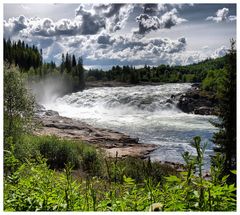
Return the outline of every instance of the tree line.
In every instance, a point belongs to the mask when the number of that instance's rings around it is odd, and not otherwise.
[[[31,46],[30,46],[23,41],[19,40],[18,41],[18,42],[11,41],[10,39],[6,40],[4,37],[3,45],[4,49],[4,61],[6,61],[10,64],[14,64],[20,68],[22,70],[27,71],[32,67],[35,69],[41,66],[43,62],[42,61],[42,49],[38,50],[38,49],[35,45]]]
[[[67,88],[69,88],[71,92],[82,90],[85,88],[85,70],[83,66],[83,61],[82,57],[76,58],[74,54],[72,55],[66,53],[66,57],[63,53],[62,56],[62,61],[60,66],[56,66],[55,61],[47,62],[43,62],[42,49],[39,50],[35,45],[30,46],[23,41],[19,40],[16,42],[9,39],[7,41],[4,37],[4,61],[10,65],[14,65],[19,67],[20,71],[27,74],[30,80],[39,81],[50,76],[57,76],[67,80],[68,85],[72,86]]]
[[[151,67],[147,65],[141,68],[136,68],[132,66],[114,66],[110,69],[106,71],[99,69],[90,69],[87,73],[86,77],[87,81],[100,81],[98,80],[107,81],[117,81],[134,84],[137,84],[141,82],[155,82],[170,83],[201,82],[207,77],[209,70],[216,70],[223,69],[225,64],[225,57],[214,59],[207,59],[201,62],[194,64],[183,66],[171,66],[162,64],[156,67]]]

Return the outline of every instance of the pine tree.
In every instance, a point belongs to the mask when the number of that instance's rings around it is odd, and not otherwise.
[[[79,57],[77,67],[78,76],[79,80],[79,90],[83,90],[85,87],[85,79],[84,74],[83,61],[81,57]]]
[[[215,126],[219,128],[218,132],[214,134],[213,142],[220,147],[214,150],[219,151],[225,155],[225,160],[222,175],[230,174],[229,182],[235,182],[235,175],[231,174],[230,170],[236,169],[236,46],[235,48],[236,42],[233,40],[231,40],[231,48],[227,54],[226,71],[226,75],[223,87],[220,92],[220,96],[219,115],[220,123],[215,123]]]
[[[74,54],[72,57],[72,67],[76,67],[76,59]]]
[[[65,59],[64,54],[62,54],[62,56],[61,69],[60,67],[61,71],[60,70],[61,74],[63,74],[65,67],[65,62],[64,57]]]

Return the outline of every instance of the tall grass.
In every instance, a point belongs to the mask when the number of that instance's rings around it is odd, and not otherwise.
[[[199,137],[194,139],[194,143],[197,153],[196,157],[191,156],[188,152],[183,155],[186,162],[186,171],[176,175],[171,169],[161,169],[161,165],[154,164],[149,161],[142,161],[131,158],[121,160],[117,156],[113,159],[103,161],[98,158],[98,153],[94,149],[89,146],[72,141],[60,140],[55,137],[28,137],[24,140],[27,145],[33,141],[35,145],[30,151],[34,148],[38,150],[41,156],[23,155],[26,162],[20,161],[21,156],[16,157],[17,150],[20,150],[19,145],[11,148],[4,157],[6,166],[14,166],[13,170],[4,177],[4,207],[5,211],[150,211],[236,211],[236,185],[226,183],[228,176],[220,177],[219,173],[224,159],[221,155],[215,157],[215,165],[211,167],[211,179],[205,179],[202,173],[202,166],[204,159],[204,147],[201,146]],[[83,171],[84,167],[88,173],[86,177],[80,178],[73,174],[74,168],[77,169],[76,163]],[[50,168],[48,167],[54,167],[57,161],[65,163],[62,170]],[[94,166],[101,172],[95,173],[89,170]],[[64,159],[55,157],[63,155],[63,151],[65,155]],[[95,163],[95,155],[99,163]],[[58,144],[56,147],[51,144]],[[44,154],[45,158],[41,157]],[[24,137],[19,143],[23,141]],[[28,144],[26,140],[30,141]],[[58,164],[57,167],[62,166]]]
[[[97,175],[100,174],[101,168],[100,164],[102,159],[101,154],[96,151],[95,147],[89,145],[80,141],[75,141],[71,140],[61,139],[55,136],[44,136],[24,135],[17,143],[15,149],[15,154],[18,159],[23,162],[27,159],[35,159],[40,156],[42,156],[47,159],[47,163],[51,169],[63,169],[67,163],[71,163],[74,169],[78,169],[80,168],[89,173],[92,173]]]

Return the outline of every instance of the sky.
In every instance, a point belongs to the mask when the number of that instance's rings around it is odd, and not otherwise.
[[[236,39],[236,4],[151,4],[147,3],[141,4],[69,4],[4,4],[4,18],[3,22],[4,32],[4,38],[14,40],[20,39],[31,45],[37,45],[39,49],[43,49],[43,57],[46,62],[53,60],[58,64],[61,60],[62,53],[68,53],[73,54],[77,57],[83,56],[84,67],[88,68],[97,68],[108,69],[115,65],[128,65],[140,67],[146,64],[150,66],[157,66],[161,64],[178,65],[185,65],[198,62],[207,58],[214,58],[222,56],[226,53],[229,47],[231,38]]]

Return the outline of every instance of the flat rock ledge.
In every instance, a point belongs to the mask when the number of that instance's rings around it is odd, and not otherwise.
[[[117,157],[127,157],[125,156],[138,157],[143,159],[148,157],[149,153],[160,147],[154,144],[149,144],[139,143],[137,138],[132,138],[129,136],[119,132],[114,131],[107,129],[96,128],[83,122],[65,117],[60,116],[56,111],[41,110],[36,113],[36,117],[40,122],[42,126],[34,132],[37,135],[55,135],[61,138],[65,138],[75,140],[80,140],[86,142],[95,146],[101,149],[105,152],[108,157],[115,157],[117,152]]]

